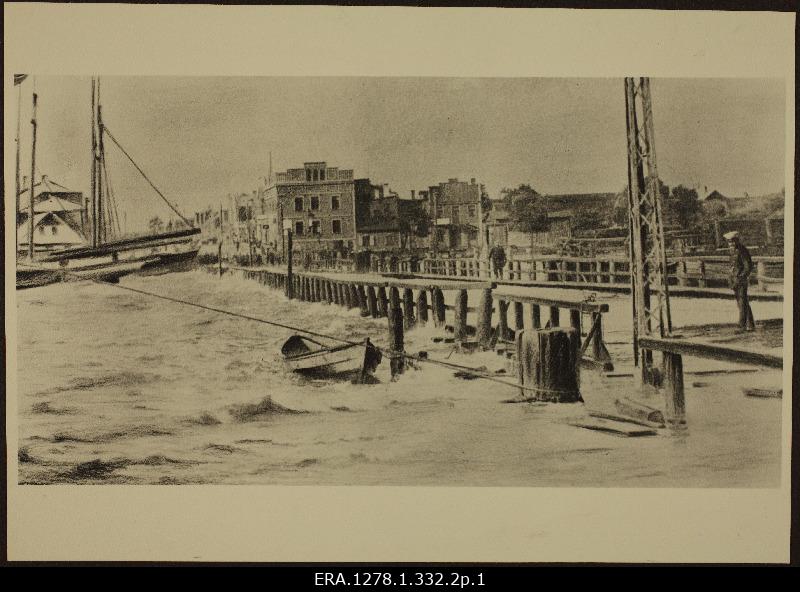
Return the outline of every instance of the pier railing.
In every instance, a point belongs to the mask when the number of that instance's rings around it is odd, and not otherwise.
[[[630,285],[630,266],[627,258],[619,256],[593,257],[572,257],[556,255],[538,256],[512,259],[499,271],[491,263],[473,258],[424,259],[420,263],[420,273],[446,277],[491,278],[543,285],[556,284],[561,286],[624,289]],[[693,286],[700,287],[727,286],[729,265],[729,259],[725,256],[682,256],[669,259],[668,277],[670,284],[685,287]],[[767,291],[775,284],[783,285],[784,257],[755,256],[753,260],[756,266],[756,273],[751,276],[751,282],[757,285],[760,290]]]

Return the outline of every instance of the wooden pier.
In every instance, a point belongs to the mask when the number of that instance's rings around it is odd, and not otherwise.
[[[499,343],[508,346],[509,351],[520,351],[520,337],[560,327],[575,340],[578,360],[595,368],[612,372],[613,364],[603,337],[603,315],[609,311],[609,304],[566,297],[540,296],[526,288],[470,278],[388,277],[376,274],[294,271],[289,268],[231,266],[229,272],[261,283],[304,302],[318,302],[359,310],[362,317],[388,318],[392,376],[402,373],[407,356],[404,351],[404,331],[430,323],[452,333],[456,345],[492,349]],[[783,361],[780,355],[706,342],[698,339],[639,337],[639,347],[663,353],[663,376],[660,386],[664,391],[664,414],[669,424],[686,424],[682,357],[686,355],[771,368],[782,368]],[[477,306],[469,306],[469,291],[480,292]],[[523,371],[519,383],[521,390],[530,378]],[[525,361],[517,361],[518,368],[533,366]],[[453,304],[445,303],[445,294],[451,295]],[[468,325],[469,314],[473,316],[476,324]]]

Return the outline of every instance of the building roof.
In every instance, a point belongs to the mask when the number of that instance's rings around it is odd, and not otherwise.
[[[35,231],[34,238],[34,245],[82,245],[86,242],[84,238],[65,221],[54,212],[46,212],[34,215],[34,227],[38,228],[48,222],[47,226],[55,226],[59,229],[56,234],[46,232],[40,233]],[[24,223],[19,226],[18,241],[18,245],[24,244],[27,245],[29,241],[29,224]],[[52,222],[55,224],[48,224]]]

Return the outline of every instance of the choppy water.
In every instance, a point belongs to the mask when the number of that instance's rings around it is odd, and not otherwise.
[[[723,376],[686,377],[689,428],[678,433],[665,430],[650,438],[620,438],[567,425],[568,418],[585,414],[586,408],[612,410],[615,397],[635,395],[660,407],[659,395],[638,395],[630,378],[601,378],[594,372],[582,371],[582,393],[587,405],[500,404],[518,391],[492,382],[454,379],[451,370],[427,365],[390,383],[386,360],[378,371],[382,384],[361,386],[303,379],[284,370],[278,349],[289,334],[280,329],[142,296],[110,286],[77,282],[18,292],[19,366],[19,482],[25,484],[76,483],[176,484],[221,483],[383,485],[652,486],[777,486],[780,478],[781,401],[745,398],[741,386],[780,386],[780,372],[771,371]],[[381,346],[386,344],[386,321],[361,318],[356,310],[286,300],[281,294],[255,282],[194,272],[146,278],[124,277],[121,284],[296,325],[344,338],[370,337]],[[504,359],[492,353],[459,356],[431,339],[439,331],[426,327],[406,333],[407,351],[429,350],[430,356],[475,366],[503,367]],[[628,340],[629,303],[626,297],[609,295],[611,311],[604,331],[621,372],[630,361]],[[685,324],[703,322],[722,308],[735,316],[733,302],[674,300],[673,312]],[[756,318],[781,316],[781,304],[754,303]],[[686,370],[711,367],[707,362],[685,359]]]

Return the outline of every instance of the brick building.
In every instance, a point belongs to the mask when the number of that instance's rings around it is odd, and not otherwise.
[[[396,193],[391,191],[385,186],[373,186],[372,199],[360,209],[357,218],[358,245],[360,249],[368,249],[372,251],[388,251],[400,249],[425,248],[428,244],[427,237],[420,237],[418,233],[427,229],[427,224],[420,228],[420,219],[427,216],[427,201],[420,199],[416,199],[413,190],[410,199],[402,198]]]
[[[302,168],[289,169],[276,175],[276,195],[278,214],[276,218],[293,231],[293,248],[297,251],[311,251],[334,250],[339,252],[358,250],[356,225],[357,213],[365,211],[371,198],[372,187],[368,179],[353,179],[353,171],[327,166],[327,162],[306,162]]]

